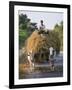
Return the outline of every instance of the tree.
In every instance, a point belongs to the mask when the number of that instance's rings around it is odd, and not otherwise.
[[[59,26],[57,23],[54,28],[58,28]]]
[[[30,20],[27,16],[26,14],[20,14],[19,17],[19,28],[22,29],[26,29],[27,28],[27,24],[31,21]]]
[[[30,36],[31,33],[36,29],[37,29],[37,28],[36,24],[38,23],[32,22],[31,21],[26,14],[20,14],[19,17],[19,46],[21,49],[23,45],[24,47],[24,43],[28,36]]]
[[[63,21],[61,21],[59,25],[57,23],[56,26],[55,24],[54,31],[58,33],[60,39],[61,45],[61,50],[63,50]]]

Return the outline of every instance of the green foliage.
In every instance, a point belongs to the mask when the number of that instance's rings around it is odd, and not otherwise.
[[[63,21],[61,21],[59,25],[57,24],[55,25],[54,30],[58,35],[59,36],[61,45],[60,50],[63,50]]]
[[[26,29],[27,28],[27,24],[31,21],[30,20],[27,16],[28,15],[24,14],[26,15],[22,14],[20,15],[19,16],[19,28],[22,29]]]
[[[27,30],[21,30],[20,28],[19,33],[19,47],[20,49],[23,45],[24,47],[24,43],[28,36],[28,34]]]

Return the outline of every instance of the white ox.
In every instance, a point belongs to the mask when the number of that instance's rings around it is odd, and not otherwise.
[[[34,55],[32,51],[31,51],[29,52],[28,53],[27,58],[29,62],[31,71],[34,69],[34,62],[33,64],[34,60]]]

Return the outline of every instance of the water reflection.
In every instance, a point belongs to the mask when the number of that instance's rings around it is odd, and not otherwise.
[[[47,62],[42,63],[44,64],[35,64],[35,66],[32,71],[31,73],[30,68],[28,65],[26,69],[25,66],[20,67],[24,70],[20,71],[22,70],[19,70],[19,79],[25,79],[29,78],[27,79],[32,78],[46,78],[59,77],[63,77],[63,54],[62,53],[58,55],[55,57],[55,70],[53,71],[52,72],[49,66],[49,63]]]

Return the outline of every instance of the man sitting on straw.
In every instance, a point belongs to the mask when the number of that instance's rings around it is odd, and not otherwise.
[[[42,19],[40,22],[41,23],[39,29],[39,35],[40,33],[42,37],[43,35],[41,34],[48,34],[48,32],[45,28],[45,24],[44,26],[43,21]]]

